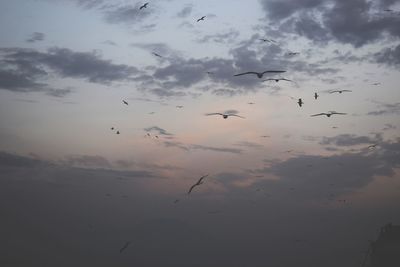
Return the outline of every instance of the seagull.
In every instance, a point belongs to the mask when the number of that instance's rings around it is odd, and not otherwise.
[[[225,119],[226,119],[230,116],[232,116],[239,117],[244,119],[244,117],[234,114],[230,114],[216,113],[208,113],[204,115],[207,115],[205,116],[216,115],[220,115]]]
[[[176,108],[183,108],[183,106],[181,105],[177,105]]]
[[[148,114],[152,115],[156,113],[154,112],[149,112]]]
[[[120,253],[121,253],[129,246],[130,242],[129,240],[128,242],[126,242],[124,246],[120,249]]]
[[[148,2],[146,3],[139,7],[141,8],[138,9],[142,10],[140,9],[147,8],[147,6],[149,3]]]
[[[115,133],[119,135],[121,133],[118,131]]]
[[[366,148],[368,149],[371,149],[376,147],[378,144],[372,144],[374,145],[370,145]]]
[[[352,90],[334,90],[329,92],[330,94],[335,93],[340,93],[340,94],[344,92],[352,92]]]
[[[297,104],[298,102],[298,104],[301,108],[304,103],[301,98],[299,98]]]
[[[261,40],[259,41],[267,42],[271,42],[275,43],[277,42],[271,39],[268,39],[262,38],[258,40]]]
[[[175,204],[179,202],[180,200],[181,199],[176,199],[173,203]]]
[[[273,81],[277,82],[282,81],[287,81],[292,82],[294,81],[284,78],[274,78],[276,79],[272,78],[268,78],[270,79],[263,80],[263,82],[266,81]]]
[[[267,70],[263,72],[256,72],[252,71],[236,74],[233,76],[239,76],[249,74],[253,74],[257,75],[257,77],[261,79],[265,73],[283,73],[287,71],[277,70]]]
[[[248,102],[249,105],[254,105],[256,103],[252,102]]]
[[[260,137],[265,138],[269,138],[271,136],[267,135],[263,135]]]
[[[288,52],[287,55],[290,56],[294,56],[300,54],[299,52]]]
[[[152,52],[152,54],[158,57],[162,58],[164,57],[159,54],[155,52]]]
[[[377,83],[373,83],[372,85],[377,86],[377,85],[381,85],[381,83],[379,82],[375,82]]]
[[[314,97],[316,100],[319,96],[317,92],[314,93]]]
[[[111,126],[111,130],[114,130],[116,128],[112,127]]]
[[[207,71],[205,72],[209,75],[213,75],[214,73],[215,72]]]
[[[198,22],[203,20],[203,22],[206,16],[202,16],[201,18],[197,19],[197,23]]]
[[[122,102],[126,105],[129,105],[127,101],[123,100]]]
[[[205,175],[199,178],[199,179],[196,183],[191,186],[187,194],[190,194],[191,192],[194,188],[195,187],[200,185],[203,184],[203,181],[201,181],[209,175],[208,173],[207,175]]]
[[[327,113],[320,113],[312,115],[310,116],[312,117],[324,115],[328,117],[331,117],[333,115],[345,115],[348,113],[342,113],[334,111],[330,111]]]

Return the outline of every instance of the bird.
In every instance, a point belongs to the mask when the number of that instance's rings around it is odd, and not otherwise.
[[[205,72],[209,75],[213,75],[215,73],[211,71],[207,71]]]
[[[340,93],[340,94],[344,92],[352,92],[352,90],[334,90],[329,92],[330,94],[335,93]]]
[[[129,105],[127,101],[123,100],[122,102],[126,105]]]
[[[203,184],[203,179],[207,177],[209,174],[208,174],[206,175],[205,175],[199,178],[199,179],[196,183],[191,186],[187,194],[190,194],[194,188],[195,187],[200,185]]]
[[[376,86],[382,84],[379,82],[375,82],[377,83],[372,83],[372,85]]]
[[[301,98],[299,98],[297,104],[298,102],[298,104],[301,108],[304,103]]]
[[[176,199],[173,203],[175,204],[179,202],[180,200],[181,199]]]
[[[271,136],[267,135],[263,135],[259,137],[265,138],[269,138]]]
[[[126,242],[122,248],[121,248],[119,252],[121,253],[129,246],[130,242],[129,240],[128,242]]]
[[[198,22],[203,20],[203,22],[206,17],[207,16],[204,16],[200,17],[202,18],[197,19],[197,23]]]
[[[367,148],[367,149],[371,149],[376,147],[378,144],[371,144],[373,145],[369,145]]]
[[[147,6],[149,3],[148,2],[139,7],[140,10],[144,8],[147,8]]]
[[[231,114],[215,113],[207,113],[206,116],[215,115],[220,115],[225,119],[226,119],[230,116],[236,116],[234,117],[245,118],[243,117],[235,114]]]
[[[239,76],[249,74],[253,74],[257,75],[257,77],[261,79],[265,73],[283,73],[287,71],[279,70],[267,70],[263,72],[256,72],[252,71],[236,74],[233,76]]]
[[[288,52],[287,54],[288,56],[292,56],[300,54],[299,52]]]
[[[259,40],[265,42],[271,42],[275,43],[277,42],[271,39],[260,38]]]
[[[155,112],[150,112],[147,114],[151,115],[155,114]]]
[[[284,78],[268,78],[270,79],[263,80],[263,82],[266,81],[273,81],[277,82],[282,81],[287,81],[292,82],[294,81]]]
[[[256,103],[252,102],[248,102],[249,105],[254,105]]]
[[[177,105],[176,108],[183,108],[183,106],[181,105]]]
[[[119,135],[120,133],[120,131],[118,131],[115,133]]]
[[[152,54],[158,57],[162,58],[164,57],[159,54],[155,52],[152,52]]]
[[[324,116],[331,117],[333,115],[345,115],[348,113],[342,113],[334,111],[330,111],[327,113],[320,113],[312,115],[310,116],[312,117],[326,115]]]
[[[314,97],[316,100],[319,96],[317,92],[314,93]]]
[[[112,127],[111,126],[111,130],[114,130],[116,128]]]

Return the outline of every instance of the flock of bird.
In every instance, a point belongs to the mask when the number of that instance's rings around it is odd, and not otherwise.
[[[255,76],[259,79],[261,79],[266,75],[272,75],[281,74],[287,72],[284,70],[266,70],[261,72],[252,70],[232,75],[235,77],[238,77],[246,75],[251,75]],[[218,112],[211,113],[206,113],[205,116],[220,116],[224,119],[228,119],[230,117],[235,117],[245,119],[245,117],[235,114],[227,112],[226,113]],[[207,174],[200,177],[195,183],[191,185],[187,192],[187,195],[190,195],[194,189],[198,186],[202,185],[209,174]],[[346,115],[347,113],[332,111],[328,111],[310,115],[312,117],[325,116],[329,118],[334,115]],[[264,82],[273,81],[277,83],[281,81],[294,82],[294,81],[283,77],[275,78],[273,77],[262,80]],[[332,94],[337,93],[340,94],[349,92],[353,92],[350,90],[332,90],[327,93]],[[260,38],[259,41],[270,43],[277,43],[275,40],[271,39],[264,38]],[[297,104],[301,107],[305,104],[302,98],[297,98]],[[130,242],[126,242],[120,250],[120,254],[129,246]],[[292,51],[286,53],[287,56],[295,56],[300,54],[300,52],[290,52]],[[150,2],[146,2],[138,8],[141,10],[147,8]],[[204,21],[207,16],[202,16],[195,21],[197,22]],[[163,58],[163,56],[156,52],[152,52],[153,55],[160,58]],[[314,99],[317,100],[320,96],[316,91],[314,94]],[[374,144],[367,147],[370,149],[375,148],[378,144]],[[211,71],[206,71],[207,75],[212,75],[215,73]],[[121,102],[125,105],[130,105],[125,99]],[[181,200],[176,198],[173,203],[176,204]],[[177,105],[176,108],[181,109],[184,107],[181,105]],[[392,10],[388,9],[384,12],[395,12]],[[260,136],[266,138],[271,136],[265,135]],[[250,102],[247,104],[251,105],[255,104],[254,102]],[[146,137],[151,137],[150,133],[147,133]],[[114,133],[120,134],[119,129]],[[372,85],[380,85],[380,83],[375,83]],[[112,126],[111,129],[113,131],[116,129]],[[292,150],[288,150],[287,153],[293,152]],[[154,114],[154,112],[150,112],[149,114]],[[343,202],[346,200],[338,200]],[[290,98],[294,99],[293,97]],[[155,136],[157,138],[159,137]]]

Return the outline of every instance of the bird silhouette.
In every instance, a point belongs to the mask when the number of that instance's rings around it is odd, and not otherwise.
[[[333,90],[329,92],[330,94],[335,93],[340,93],[340,94],[344,92],[352,92],[352,90]]]
[[[123,100],[122,102],[126,105],[129,105],[127,101]]]
[[[304,103],[301,98],[299,98],[297,104],[298,102],[298,104],[301,108]]]
[[[180,108],[180,109],[184,107],[181,105],[177,105],[176,108]]]
[[[378,144],[371,144],[373,145],[369,145],[367,148],[367,149],[371,149],[376,147]]]
[[[147,6],[149,3],[148,2],[139,7],[140,10],[144,8],[147,8]]]
[[[267,70],[263,72],[256,72],[252,71],[236,74],[233,76],[239,76],[243,75],[252,74],[257,75],[257,77],[261,79],[262,78],[264,74],[269,73],[283,73],[287,71],[277,70]]]
[[[241,118],[245,119],[244,118],[244,117],[234,114],[230,114],[216,113],[208,113],[204,115],[208,116],[213,115],[220,115],[225,119],[226,119],[231,116],[233,116]]]
[[[159,54],[155,52],[152,52],[152,54],[158,57],[162,58],[164,57]]]
[[[301,53],[297,52],[288,52],[287,55],[289,56],[293,56],[298,55]]]
[[[119,252],[121,253],[129,246],[130,242],[129,240],[128,242],[126,242],[122,248],[121,248]]]
[[[263,80],[263,82],[266,81],[273,81],[277,82],[282,81],[287,81],[292,82],[294,81],[284,78],[268,78],[270,79]]]
[[[271,42],[275,43],[277,42],[271,39],[260,38],[259,40],[265,42]]]
[[[119,135],[120,133],[120,131],[118,131],[115,133]]]
[[[196,183],[191,186],[187,194],[190,194],[195,187],[200,185],[204,183],[203,180],[205,178],[210,174],[206,174],[208,175],[205,175],[199,178],[199,179]]]
[[[331,117],[333,115],[345,115],[348,113],[342,113],[334,111],[330,111],[327,113],[320,113],[312,115],[310,116],[313,117],[318,116],[322,116],[324,115],[328,117]]]
[[[111,130],[114,130],[116,128],[112,127],[111,126]]]
[[[319,96],[317,92],[314,93],[314,97],[316,100]]]
[[[198,22],[203,20],[203,22],[206,17],[207,16],[204,16],[200,17],[202,18],[197,19],[197,23]]]

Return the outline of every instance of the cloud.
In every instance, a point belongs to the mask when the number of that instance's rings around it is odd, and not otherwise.
[[[139,23],[143,21],[147,18],[153,13],[153,8],[152,10],[151,4],[146,8],[140,10],[141,3],[137,3],[136,5],[108,5],[102,7],[104,14],[106,22],[113,24],[123,23],[128,24],[134,24]]]
[[[380,52],[374,54],[374,57],[377,63],[385,64],[391,66],[399,67],[400,65],[400,45],[397,46],[393,48],[387,48]]]
[[[158,132],[159,135],[173,136],[171,135],[174,135],[168,132],[164,129],[161,128],[157,126],[151,126],[153,127],[144,128],[144,130],[148,132],[152,132],[153,131]]]
[[[384,34],[388,34],[394,37],[400,37],[400,31],[398,27],[398,17],[380,13],[383,8],[387,8],[391,3],[387,1],[378,1],[356,0],[350,1],[334,0],[330,1],[310,0],[285,0],[281,1],[273,0],[261,0],[262,6],[267,16],[271,21],[280,25],[280,30],[284,30],[289,33],[293,32],[305,37],[316,42],[321,42],[325,43],[332,40],[342,43],[349,44],[358,47],[381,40]]]
[[[189,16],[192,12],[193,8],[193,5],[191,4],[188,5],[183,8],[183,9],[178,12],[176,16],[180,18],[185,18]]]
[[[43,41],[45,38],[45,34],[43,33],[37,32],[32,33],[31,36],[25,41],[32,43],[39,41]]]
[[[91,168],[94,167],[111,168],[112,166],[110,162],[108,160],[101,156],[95,155],[97,156],[87,155],[71,155],[66,157],[66,161],[64,163],[71,166],[78,167],[87,167]]]
[[[226,32],[213,34],[205,35],[200,38],[199,38],[195,41],[202,43],[213,42],[223,44],[231,44],[235,42],[240,34],[239,31],[238,31],[234,29],[230,29],[230,30]]]
[[[367,113],[367,115],[379,116],[384,115],[400,114],[400,102],[392,104],[386,103],[382,103],[378,102],[378,103],[381,109],[373,111]]]
[[[342,134],[337,136],[331,137],[323,137],[321,142],[320,143],[320,144],[325,145],[348,146],[352,146],[366,144],[372,144],[382,140],[381,139],[381,138],[378,134],[375,138],[371,138],[367,136],[360,136],[349,134]]]
[[[61,97],[72,91],[69,89],[57,89],[51,88],[48,84],[41,82],[48,78],[52,72],[64,78],[81,78],[93,83],[104,83],[106,84],[117,81],[125,81],[130,79],[132,75],[139,73],[136,68],[121,64],[114,64],[110,61],[101,59],[99,55],[95,52],[75,52],[69,49],[56,47],[48,49],[46,52],[40,52],[32,49],[16,48],[0,48],[0,88],[6,90],[18,92],[45,92],[50,95]]]
[[[244,150],[233,148],[217,147],[201,145],[197,144],[189,144],[187,145],[180,142],[174,141],[164,141],[163,144],[166,147],[173,147],[178,148],[185,151],[198,150],[210,151],[217,152],[228,153],[237,154],[241,154]]]

